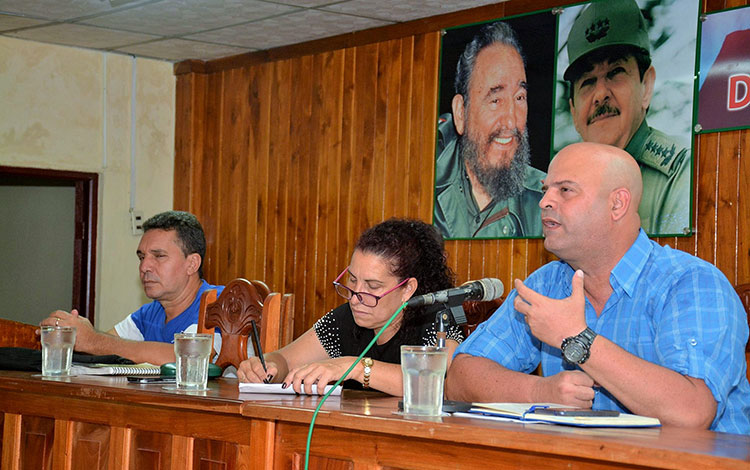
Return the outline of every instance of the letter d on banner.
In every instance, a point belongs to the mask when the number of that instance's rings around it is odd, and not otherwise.
[[[728,82],[727,107],[727,111],[739,111],[750,105],[750,74],[734,74],[729,77]]]

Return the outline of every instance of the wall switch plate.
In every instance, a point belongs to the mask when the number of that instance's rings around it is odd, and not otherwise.
[[[133,235],[141,235],[144,233],[143,228],[143,211],[132,210],[130,211],[131,221],[131,226]]]

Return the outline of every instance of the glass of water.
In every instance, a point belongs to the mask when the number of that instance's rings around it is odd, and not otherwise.
[[[403,392],[404,412],[409,415],[432,416],[438,416],[442,415],[443,392],[447,361],[447,355],[446,350],[430,346],[401,346],[401,365],[403,376]]]
[[[76,335],[76,328],[68,326],[41,326],[41,333],[42,357],[42,375],[48,377],[69,375],[71,366],[72,356]]]
[[[176,360],[176,384],[178,389],[193,390],[205,390],[207,385],[208,371],[208,366],[212,345],[213,334],[185,333],[176,333],[174,336],[174,349]]]

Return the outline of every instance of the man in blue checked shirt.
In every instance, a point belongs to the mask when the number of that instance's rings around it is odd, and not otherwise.
[[[750,434],[750,385],[747,380],[744,349],[748,339],[748,327],[744,310],[731,284],[716,267],[700,259],[649,240],[641,227],[637,210],[643,187],[638,165],[625,151],[601,144],[581,143],[565,147],[552,161],[544,185],[545,194],[540,203],[546,249],[561,259],[539,268],[523,282],[515,280],[515,287],[499,310],[460,345],[447,377],[446,388],[448,398],[474,402],[550,402],[595,409],[611,409],[659,418],[663,424]],[[530,375],[540,363],[543,376]]]

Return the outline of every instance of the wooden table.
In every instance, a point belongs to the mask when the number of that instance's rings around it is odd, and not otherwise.
[[[88,377],[44,379],[29,372],[0,372],[0,406],[2,429],[2,470],[49,468],[94,470],[99,468],[160,469],[303,469],[308,426],[318,398],[274,395],[238,395],[236,380],[224,379],[210,382],[209,391],[188,393],[163,390],[161,385],[129,385],[124,378]],[[330,397],[318,417],[312,441],[310,469],[379,469],[586,468],[693,468],[750,469],[750,437],[668,427],[648,429],[587,429],[545,425],[526,425],[446,416],[435,421],[408,419],[394,413],[398,399],[374,393],[345,392],[343,397]]]

